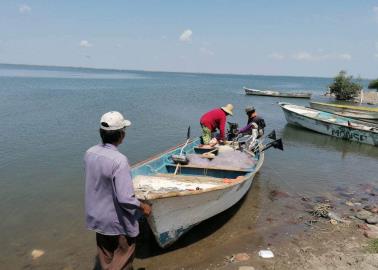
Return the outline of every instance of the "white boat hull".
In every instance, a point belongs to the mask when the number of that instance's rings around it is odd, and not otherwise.
[[[250,95],[267,96],[274,97],[293,98],[311,98],[311,93],[307,92],[283,92],[268,90],[262,90],[246,88],[244,86],[244,88],[246,95]]]
[[[192,195],[180,197],[173,197],[158,199],[153,201],[152,210],[152,216],[148,218],[149,224],[160,246],[163,247],[167,246],[174,242],[184,233],[193,226],[215,215],[224,211],[232,206],[240,200],[248,191],[252,183],[253,175],[250,178],[239,185],[228,188],[230,189],[218,190],[197,195]]]

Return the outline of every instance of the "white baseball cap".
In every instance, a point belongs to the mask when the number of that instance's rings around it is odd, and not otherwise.
[[[125,119],[122,114],[116,111],[112,111],[107,113],[106,113],[101,117],[100,124],[100,128],[104,130],[118,130],[127,127],[131,125],[130,121]]]

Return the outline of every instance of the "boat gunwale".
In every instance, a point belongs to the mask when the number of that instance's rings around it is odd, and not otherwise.
[[[300,106],[298,105],[288,103],[280,102],[279,103],[279,104],[281,107],[283,109],[302,116],[307,118],[315,120],[329,124],[331,124],[347,128],[352,129],[357,129],[364,132],[373,133],[378,134],[378,131],[372,130],[366,130],[361,128],[357,126],[353,127],[354,126],[347,126],[334,122],[329,121],[322,119],[320,119],[313,117],[305,115],[299,113],[284,107],[285,105],[289,105]],[[340,117],[344,118],[353,123],[354,121],[355,123],[355,119],[341,116],[334,114],[336,117]],[[321,112],[325,113],[322,111],[321,111],[314,109],[301,106],[302,107],[306,109],[310,109],[316,111]],[[374,127],[367,125],[366,126],[366,127],[370,127],[374,129],[376,129]],[[333,115],[331,113],[326,112],[327,113]]]
[[[323,106],[330,107],[334,107],[343,109],[347,109],[361,111],[374,112],[378,113],[378,108],[373,108],[361,106],[346,105],[340,104],[334,104],[319,102],[310,102],[310,103]]]
[[[157,194],[151,193],[151,196],[144,197],[143,199],[137,196],[139,198],[137,199],[147,200],[145,201],[161,199],[175,197],[180,197],[194,195],[202,194],[215,191],[222,190],[226,190],[226,189],[234,187],[235,185],[239,185],[248,180],[251,176],[257,172],[254,171],[249,173],[240,180],[235,179],[235,180],[230,183],[223,183],[217,186],[205,189],[197,190],[172,191],[172,192],[161,193]]]
[[[177,148],[181,147],[181,146],[185,145],[185,143],[181,143],[174,146],[173,146],[162,152],[157,154],[153,155],[146,159],[141,161],[139,161],[135,163],[131,166],[131,169],[135,169],[137,167],[144,165],[144,164],[154,160],[156,160],[165,154],[171,152]],[[189,144],[198,139],[199,138],[196,138],[189,140],[188,144]]]

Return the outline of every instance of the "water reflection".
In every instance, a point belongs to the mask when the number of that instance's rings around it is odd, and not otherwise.
[[[287,124],[282,131],[282,136],[285,144],[292,144],[315,147],[319,149],[328,149],[335,150],[341,153],[341,157],[344,158],[348,155],[358,154],[363,155],[369,157],[378,158],[378,148],[370,145],[362,144],[355,142],[348,141],[333,137],[314,132],[313,131],[298,127],[293,125]]]

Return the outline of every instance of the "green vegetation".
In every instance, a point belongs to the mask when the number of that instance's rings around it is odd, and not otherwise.
[[[378,79],[377,79],[370,81],[370,82],[368,86],[369,89],[376,89],[377,92],[378,90]]]
[[[341,100],[349,100],[357,96],[360,92],[363,86],[358,83],[353,81],[353,76],[347,76],[347,72],[345,71],[340,71],[338,75],[334,78],[334,82],[329,86],[330,90],[330,93],[335,95],[336,99]]]
[[[367,248],[369,252],[374,253],[378,253],[378,239],[374,239],[374,240],[369,241],[368,247]]]

